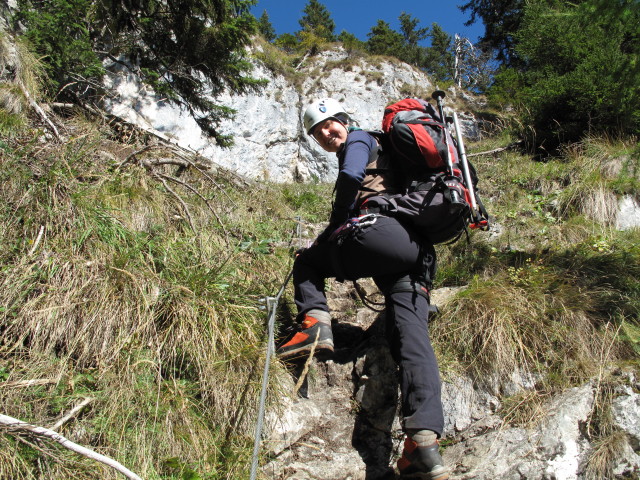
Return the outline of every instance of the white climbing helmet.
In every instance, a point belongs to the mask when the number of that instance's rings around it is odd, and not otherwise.
[[[349,116],[340,103],[334,99],[328,98],[313,101],[306,110],[303,118],[304,128],[308,135],[312,135],[312,131],[316,125],[329,118],[334,118],[344,124],[348,121]]]

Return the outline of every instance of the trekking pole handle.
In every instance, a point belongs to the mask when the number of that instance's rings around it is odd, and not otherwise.
[[[451,154],[449,148],[448,131],[444,114],[444,108],[443,110],[442,100],[445,96],[445,92],[441,90],[437,90],[432,93],[432,98],[436,100],[437,104],[444,130],[445,137],[446,151],[446,161],[450,176],[454,176],[453,161],[452,163]]]
[[[446,95],[444,91],[440,90],[437,90],[432,93],[432,97],[435,101],[436,100],[439,111],[441,117],[441,121],[445,124],[445,119],[443,107],[442,103],[442,99],[444,99]]]
[[[457,113],[454,110],[453,115],[453,120],[456,133],[458,148],[465,182],[470,194],[471,205],[474,217],[476,215],[477,209],[476,195],[470,173],[470,170],[467,158],[464,144],[461,130],[458,119]]]

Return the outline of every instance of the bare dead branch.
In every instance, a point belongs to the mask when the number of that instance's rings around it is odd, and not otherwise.
[[[33,110],[38,114],[45,124],[53,134],[58,141],[62,140],[57,128],[54,124],[49,118],[44,111],[31,96],[24,84],[21,82],[17,82],[17,84]]]
[[[34,435],[38,437],[50,439],[58,443],[64,447],[81,455],[104,464],[114,469],[126,477],[131,480],[142,480],[141,478],[118,462],[104,455],[98,453],[86,447],[77,444],[69,440],[55,431],[43,427],[35,426],[15,418],[6,415],[0,414],[0,424],[6,426],[9,433],[26,433]]]
[[[220,225],[225,235],[225,239],[228,243],[229,234],[224,224],[220,218],[215,210],[210,203],[199,191],[189,184],[178,179],[164,174],[157,174],[165,179],[181,185],[189,190],[203,200],[216,219]]]
[[[152,176],[160,181],[168,192],[180,203],[186,215],[190,225],[194,232],[197,232],[197,229],[196,229],[188,207],[182,198],[170,187],[165,179],[159,174],[154,172]]]
[[[87,397],[80,403],[74,407],[65,415],[58,420],[54,425],[49,428],[52,430],[56,430],[76,416],[79,412],[96,399]]]
[[[227,193],[224,188],[224,187],[219,184],[200,166],[195,163],[185,156],[180,152],[176,152],[176,155],[188,163],[204,176],[227,197],[232,204],[236,207],[238,206],[235,203]],[[242,179],[245,181],[245,185],[249,185],[246,179]]]
[[[132,153],[125,158],[121,163],[116,166],[116,170],[117,170],[121,168],[128,163],[137,156],[156,147],[156,145],[148,145]]]
[[[41,386],[45,385],[56,384],[60,379],[53,379],[45,378],[43,379],[34,379],[0,383],[0,387],[5,388],[23,388],[33,386]]]
[[[37,249],[40,243],[43,236],[45,230],[45,226],[41,225],[36,239],[32,247],[28,253],[29,257],[33,255]]]
[[[491,155],[514,148],[522,144],[522,143],[523,142],[519,141],[511,144],[507,146],[487,151],[482,152],[478,152],[471,154],[466,155],[469,157],[471,157],[486,155]]]
[[[192,165],[188,162],[181,160],[161,158],[159,159],[153,158],[155,159],[145,159],[142,164],[146,167],[153,167],[157,166],[170,165],[177,166],[183,168],[187,168]]]

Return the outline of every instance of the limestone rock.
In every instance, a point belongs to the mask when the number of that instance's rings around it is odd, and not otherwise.
[[[388,60],[372,62],[362,59],[352,60],[340,46],[333,50],[308,59],[299,69],[299,74],[305,78],[298,87],[281,75],[272,73],[259,63],[255,63],[254,77],[268,79],[268,85],[261,92],[239,96],[225,94],[215,100],[238,111],[235,119],[221,122],[220,133],[233,135],[236,143],[232,148],[223,149],[204,136],[199,127],[186,111],[159,99],[118,63],[107,64],[108,74],[105,79],[105,86],[115,94],[106,100],[106,107],[109,112],[141,127],[172,140],[183,147],[196,151],[216,164],[252,179],[280,182],[305,181],[332,181],[337,175],[337,162],[334,154],[328,154],[306,135],[302,126],[302,112],[310,102],[320,97],[331,97],[341,101],[356,123],[363,129],[380,129],[384,106],[412,94],[429,98],[434,86],[424,72],[401,62]],[[461,112],[461,126],[467,138],[472,139],[479,135],[477,121],[471,116]]]

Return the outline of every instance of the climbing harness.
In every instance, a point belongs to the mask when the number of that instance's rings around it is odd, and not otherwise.
[[[329,241],[335,241],[338,246],[341,246],[345,239],[350,236],[355,234],[359,230],[371,225],[375,224],[380,215],[376,213],[370,213],[356,217],[350,218],[333,232],[329,238]]]

